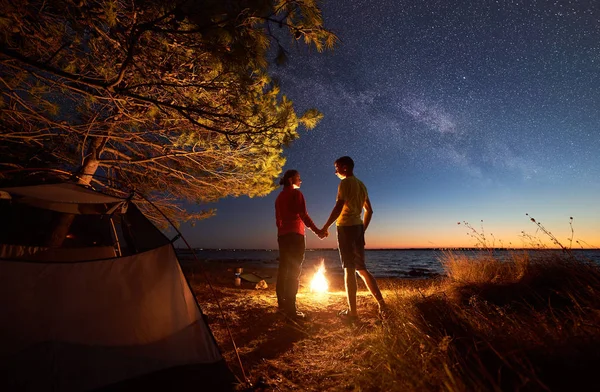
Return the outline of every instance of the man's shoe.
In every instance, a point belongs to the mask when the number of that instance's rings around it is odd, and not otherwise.
[[[338,311],[338,316],[344,321],[351,324],[358,322],[358,316],[356,315],[351,315],[348,309],[346,309],[339,312]]]
[[[379,309],[378,316],[380,320],[385,320],[390,318],[391,316],[391,312],[387,306],[383,307],[382,307]]]

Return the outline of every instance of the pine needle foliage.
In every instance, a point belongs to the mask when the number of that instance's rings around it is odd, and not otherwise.
[[[332,47],[337,37],[324,27],[320,9],[314,0],[225,0],[194,1],[190,0],[30,0],[23,2],[0,0],[2,14],[0,21],[0,171],[44,167],[79,173],[79,183],[101,185],[121,194],[131,187],[148,195],[175,219],[202,218],[206,213],[191,214],[182,207],[181,201],[208,202],[228,196],[263,196],[275,189],[274,181],[284,166],[283,149],[299,136],[297,127],[314,128],[322,116],[316,109],[299,116],[267,72],[271,45],[282,47],[297,42],[315,47],[319,51]],[[281,30],[288,32],[289,42],[283,42]]]

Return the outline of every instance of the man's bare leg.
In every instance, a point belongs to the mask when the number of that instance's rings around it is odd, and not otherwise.
[[[349,316],[357,316],[357,302],[356,297],[357,291],[356,270],[353,268],[345,268],[345,285],[349,310]]]
[[[373,297],[377,300],[379,307],[380,311],[386,307],[385,303],[381,292],[379,288],[376,280],[372,274],[368,270],[357,270],[359,275],[365,283],[366,286]]]

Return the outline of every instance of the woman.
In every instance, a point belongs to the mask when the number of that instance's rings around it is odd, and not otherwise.
[[[276,288],[278,307],[286,316],[296,319],[304,319],[305,315],[296,309],[296,296],[298,291],[299,279],[305,251],[305,225],[318,235],[319,231],[307,212],[303,195],[299,190],[302,182],[298,170],[287,170],[279,184],[284,186],[275,203],[276,223],[278,229],[279,263]]]

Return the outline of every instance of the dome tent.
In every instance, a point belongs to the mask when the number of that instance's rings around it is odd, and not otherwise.
[[[0,324],[0,390],[32,390],[79,391],[95,389],[118,390],[135,390],[144,387],[178,390],[231,390],[234,378],[225,363],[209,328],[183,274],[171,242],[129,200],[106,195],[76,184],[60,183],[6,188],[0,188],[0,306],[3,320]],[[72,214],[68,233],[60,247],[47,247],[48,240],[58,219]]]

